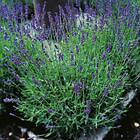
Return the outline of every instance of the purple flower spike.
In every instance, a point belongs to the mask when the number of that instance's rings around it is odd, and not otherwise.
[[[6,103],[18,103],[19,101],[19,99],[13,98],[6,98],[2,100]]]
[[[20,78],[19,75],[17,73],[13,72],[13,75],[17,82],[18,80],[19,82]]]
[[[76,47],[76,53],[78,54],[79,53],[79,49],[77,45]]]
[[[20,59],[16,56],[13,56],[12,58],[12,62],[16,65],[20,65],[21,63]]]
[[[91,105],[92,101],[91,103],[91,100],[86,100],[86,103],[88,106]]]
[[[94,80],[95,76],[94,72],[93,74],[92,72],[92,80]]]
[[[46,127],[47,129],[51,129],[57,126],[51,125],[47,125]]]
[[[96,66],[96,74],[98,74],[99,63],[97,59]]]
[[[4,39],[7,40],[9,39],[9,36],[5,31],[4,35]]]
[[[32,76],[32,80],[34,84],[39,85],[39,81],[34,77],[36,76]]]
[[[47,111],[49,113],[53,113],[54,111],[53,110],[49,108]]]
[[[113,46],[109,45],[106,51],[109,53],[111,52],[112,48],[112,47]]]
[[[88,115],[91,113],[91,109],[90,108],[86,108],[84,112]]]
[[[86,103],[86,109],[84,111],[88,116],[91,112],[91,104],[92,104],[91,100],[87,100]]]
[[[25,11],[25,16],[27,20],[28,18],[29,12],[29,8],[27,3],[26,2]]]
[[[20,43],[20,47],[24,47],[24,42],[21,38]]]
[[[14,45],[17,49],[18,45],[18,39],[16,37],[14,40]]]
[[[83,34],[82,32],[81,40],[81,44],[83,44],[85,40],[84,32]]]
[[[94,44],[96,40],[96,36],[94,34],[92,37],[92,43]]]
[[[102,57],[102,59],[106,59],[106,54],[107,53],[103,52]]]
[[[79,9],[80,7],[80,0],[75,0],[75,2],[78,7]]]
[[[83,69],[83,68],[80,64],[79,71],[80,73]]]
[[[84,88],[84,84],[80,82],[81,83],[75,83],[74,86],[74,93],[77,93],[75,94],[80,95],[80,93]]]
[[[60,61],[64,59],[64,56],[61,52],[60,54],[59,52],[58,57]]]
[[[71,33],[75,36],[78,34],[75,32]]]
[[[71,49],[70,53],[71,61],[74,61],[74,53]]]
[[[102,18],[100,20],[100,29],[102,30],[105,24],[105,17],[103,15]]]
[[[103,92],[103,96],[106,97],[109,95],[109,91],[108,88],[105,88]]]

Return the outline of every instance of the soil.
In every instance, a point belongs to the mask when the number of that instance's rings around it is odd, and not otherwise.
[[[139,127],[140,121],[140,93],[137,93],[137,95],[130,104],[130,107],[128,112],[124,114],[123,113],[121,120],[117,122],[116,126],[117,128],[112,129],[105,138],[104,140],[140,140],[140,125]]]
[[[0,140],[33,140],[30,136],[29,138],[28,132],[30,131],[35,133],[39,135],[41,135],[44,130],[43,127],[41,127],[37,128],[34,124],[27,122],[21,120],[17,118],[6,113],[5,113],[0,116]]]

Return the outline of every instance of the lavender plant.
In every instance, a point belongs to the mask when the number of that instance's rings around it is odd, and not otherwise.
[[[108,126],[112,126],[115,120],[117,120],[125,110],[122,105],[123,99],[126,93],[126,89],[130,84],[129,65],[132,65],[132,72],[136,58],[131,58],[132,53],[134,56],[138,50],[137,44],[135,43],[137,39],[137,27],[136,18],[139,14],[139,10],[132,7],[129,3],[124,7],[119,6],[116,15],[112,11],[112,2],[109,8],[103,15],[101,14],[97,15],[96,11],[88,6],[85,8],[86,22],[81,20],[80,24],[77,28],[76,22],[82,14],[80,9],[66,5],[65,10],[60,7],[59,15],[52,17],[49,12],[50,28],[46,29],[37,25],[36,18],[30,23],[39,33],[33,37],[30,35],[29,26],[20,26],[17,18],[13,14],[11,22],[9,22],[10,17],[8,12],[4,15],[0,14],[1,18],[5,21],[1,25],[1,31],[0,35],[2,38],[1,44],[2,54],[0,55],[3,61],[1,63],[3,69],[5,63],[8,75],[5,79],[6,83],[9,77],[12,85],[21,91],[18,101],[18,111],[29,121],[34,121],[38,125],[44,125],[47,131],[46,133],[46,137],[59,133],[61,135],[65,134],[65,139],[77,139],[80,135],[81,132],[99,127]],[[16,101],[12,98],[7,98],[3,101]],[[4,7],[1,7],[1,12]],[[51,53],[49,50],[50,47]]]

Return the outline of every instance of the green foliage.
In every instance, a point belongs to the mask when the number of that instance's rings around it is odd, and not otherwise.
[[[75,29],[72,33],[68,34],[68,38],[69,38],[67,43],[63,40],[59,43],[61,47],[60,50],[61,54],[63,54],[63,61],[59,60],[57,56],[52,56],[50,62],[46,58],[40,47],[41,43],[37,43],[35,48],[31,52],[31,56],[34,57],[33,60],[24,60],[29,63],[22,66],[19,70],[22,74],[21,75],[21,82],[24,86],[24,89],[22,91],[22,97],[20,100],[19,111],[22,112],[29,121],[35,121],[37,125],[42,123],[48,128],[50,133],[61,131],[69,135],[80,132],[79,130],[87,127],[91,127],[93,128],[106,125],[111,126],[116,118],[120,114],[124,111],[121,107],[122,98],[124,91],[124,86],[128,83],[127,68],[127,64],[124,59],[124,55],[127,54],[129,49],[126,47],[122,48],[122,53],[118,50],[117,37],[113,28],[112,23],[111,23],[101,31],[100,30],[96,32],[88,28],[80,31]],[[121,33],[123,33],[122,39],[123,41],[123,46],[128,45],[128,41],[134,42],[136,36],[134,32],[126,26],[122,25],[121,28]],[[78,83],[82,83],[84,87],[77,93],[74,92],[74,86]],[[85,111],[87,106],[86,102],[90,100],[92,104],[90,108],[93,111],[88,115]],[[104,60],[103,56],[103,52],[106,52],[107,48],[111,43],[112,49],[110,53],[109,52]],[[88,34],[85,39],[83,44],[81,44],[81,37],[83,33]],[[93,45],[93,34],[96,38],[96,40]],[[79,50],[78,55],[76,51],[76,46],[78,46]],[[73,61],[70,59],[73,52],[74,57]],[[108,78],[109,70],[111,68],[110,78]],[[30,52],[29,44],[26,44]],[[73,32],[77,34],[73,37]],[[82,65],[82,69],[80,72],[79,70]],[[37,64],[37,59],[38,57],[39,63]],[[98,62],[98,71],[96,66]],[[25,75],[24,70],[27,70]],[[113,64],[116,66],[113,68]],[[50,112],[47,110],[51,110]]]
[[[140,89],[140,44],[138,44],[136,50],[135,48],[135,52],[134,50],[132,54],[131,52],[131,59],[135,60],[135,64],[130,64],[130,68],[131,82],[133,86],[139,89]],[[136,67],[131,67],[133,65]]]
[[[66,34],[67,41],[63,39],[59,42],[55,43],[49,43],[53,41],[48,40],[44,42],[27,37],[23,32],[22,36],[17,32],[12,32],[9,30],[7,22],[2,21],[1,24],[4,29],[0,34],[1,41],[0,42],[0,64],[2,68],[0,72],[0,77],[6,80],[11,77],[12,83],[6,87],[15,88],[21,91],[20,101],[18,104],[18,109],[28,121],[34,121],[38,125],[43,124],[48,130],[47,136],[58,132],[66,134],[69,137],[77,139],[77,135],[83,130],[87,130],[90,128],[96,128],[102,126],[111,126],[114,122],[125,110],[122,105],[123,97],[125,94],[125,88],[130,82],[130,74],[138,69],[133,66],[132,64],[131,71],[128,71],[130,67],[127,58],[140,60],[138,56],[138,49],[134,49],[134,44],[137,37],[136,32],[126,24],[122,22],[113,22],[114,18],[110,18],[102,29],[94,30],[87,26],[81,29],[73,28],[73,31]],[[13,62],[13,57],[18,58],[16,61],[21,62],[21,64],[17,65]],[[13,72],[19,75],[19,81],[15,79]],[[8,38],[4,39],[5,31],[8,35]],[[116,27],[119,27],[119,34],[116,33]],[[8,63],[8,67],[4,67],[5,62]],[[15,45],[15,39],[17,39],[17,45]],[[21,41],[25,44],[21,47]],[[55,49],[55,44],[59,48]],[[19,86],[19,82],[23,87]]]

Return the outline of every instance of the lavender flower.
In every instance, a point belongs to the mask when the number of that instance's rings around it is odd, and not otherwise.
[[[19,51],[21,55],[25,55],[23,56],[27,55],[27,51],[28,52],[25,48],[21,48]]]
[[[54,18],[55,22],[58,27],[60,27],[60,25],[61,21],[59,20],[61,20],[59,16],[57,14]]]
[[[79,71],[80,73],[83,69],[82,65],[80,65],[79,67]]]
[[[95,76],[94,72],[93,74],[92,72],[92,80],[94,80]]]
[[[7,32],[4,32],[4,39],[7,40],[9,39],[9,34],[8,36]]]
[[[101,116],[102,120],[107,120],[109,118],[105,115],[103,115]]]
[[[76,44],[76,52],[78,55],[79,51],[79,48]]]
[[[107,17],[111,17],[112,16],[112,12],[111,1],[109,1],[106,3],[106,7],[105,10],[106,10],[105,14]]]
[[[24,42],[21,38],[20,43],[20,47],[24,47]]]
[[[1,33],[3,29],[1,25],[0,26],[0,31]]]
[[[95,21],[95,31],[98,31],[98,22],[96,18]]]
[[[64,59],[64,55],[61,53],[58,54],[58,59],[61,60],[63,60]]]
[[[97,59],[96,64],[96,74],[98,74],[99,63]]]
[[[106,51],[109,53],[110,53],[112,49],[112,45],[109,45]]]
[[[75,36],[78,34],[75,32],[71,33]]]
[[[115,83],[113,88],[116,89],[122,86],[123,85],[123,81],[121,80],[117,80],[119,81],[115,81],[117,82]]]
[[[51,125],[47,125],[46,128],[49,129],[56,127],[57,126]]]
[[[41,7],[40,3],[37,3],[36,12],[38,13],[36,13],[38,17],[40,16],[41,12]]]
[[[70,7],[71,6],[66,5],[65,8],[69,18],[70,18],[71,21],[73,15],[72,12],[72,11]],[[61,11],[62,11],[62,10],[61,9]]]
[[[49,113],[53,113],[54,111],[53,110],[49,108],[47,111]]]
[[[84,111],[85,113],[89,115],[91,113],[91,109],[90,108],[86,108]]]
[[[70,53],[71,61],[74,61],[74,53],[71,49]]]
[[[23,4],[21,2],[18,7],[19,8],[19,12],[21,16],[20,18],[24,17],[23,16]]]
[[[14,40],[14,44],[17,49],[18,46],[18,39],[16,37]]]
[[[94,34],[92,37],[92,43],[94,44],[96,40],[96,36]]]
[[[10,79],[9,79],[3,82],[5,83],[3,84],[10,85],[14,82]]]
[[[32,80],[35,85],[39,85],[39,81],[36,79],[34,75],[32,76]]]
[[[13,63],[18,66],[19,64],[20,66],[21,62],[19,58],[20,57],[18,57],[14,55],[11,60],[12,60]]]
[[[91,112],[91,104],[92,104],[91,100],[87,100],[86,103],[86,109],[84,111],[88,116]]]
[[[103,96],[106,97],[109,95],[109,91],[108,88],[105,88],[103,92]]]
[[[6,103],[18,103],[19,101],[19,99],[13,98],[6,98],[2,100]]]
[[[116,65],[114,64],[112,64],[112,69],[113,71]]]
[[[19,82],[20,78],[19,75],[17,73],[13,72],[13,75],[17,82],[18,80]]]
[[[84,84],[80,82],[76,83],[74,85],[74,93],[77,93],[75,94],[80,95],[80,93],[84,88]]]
[[[13,27],[11,22],[9,22],[8,26],[11,32],[13,32]]]
[[[28,19],[29,9],[28,4],[26,2],[25,11],[25,18]]]
[[[84,32],[83,34],[82,32],[81,40],[81,44],[83,44],[85,40]]]
[[[102,57],[102,59],[106,59],[106,54],[107,53],[103,52]]]
[[[75,0],[76,5],[79,9],[80,7],[80,0]]]
[[[47,2],[45,1],[44,1],[42,12],[43,13],[42,16],[43,22],[45,20],[46,10],[46,6]]]
[[[100,20],[100,29],[102,30],[104,26],[105,22],[105,17],[103,15]]]

